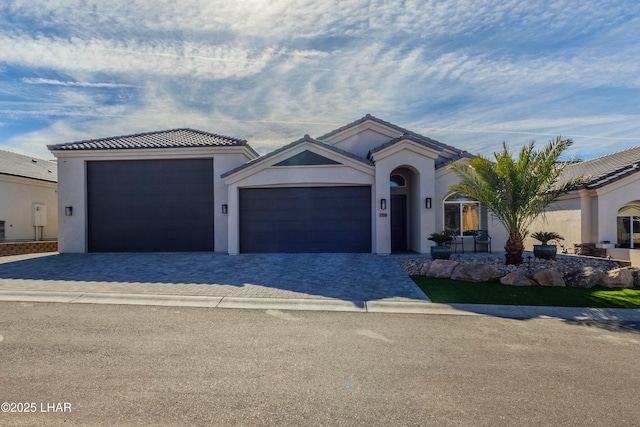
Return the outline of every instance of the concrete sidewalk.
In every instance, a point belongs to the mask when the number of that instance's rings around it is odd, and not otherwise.
[[[341,311],[345,312],[450,315],[489,316],[518,319],[551,318],[570,320],[618,321],[640,322],[640,310],[455,304],[432,304],[400,267],[398,262],[402,257],[381,257],[369,254],[272,255],[230,257],[216,254],[84,254],[74,255],[41,254],[0,258],[0,301],[137,305],[279,310]]]

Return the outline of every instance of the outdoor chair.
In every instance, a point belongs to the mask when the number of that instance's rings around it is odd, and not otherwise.
[[[487,250],[487,252],[491,252],[491,238],[488,234],[488,230],[477,230],[473,236],[474,240],[474,252],[477,252],[478,245],[482,245],[486,246]]]
[[[464,252],[464,242],[462,238],[452,230],[446,230],[441,233],[443,234],[451,236],[453,240],[449,242],[445,244],[449,246],[457,253],[458,252],[457,248],[460,247],[462,251],[463,254]]]

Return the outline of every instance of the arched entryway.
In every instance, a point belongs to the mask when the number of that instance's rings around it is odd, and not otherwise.
[[[411,170],[405,167],[400,167],[393,170],[390,176],[389,182],[390,188],[390,216],[391,238],[391,252],[405,252],[411,249],[411,228],[412,217],[410,208],[412,201],[411,193],[416,174]]]

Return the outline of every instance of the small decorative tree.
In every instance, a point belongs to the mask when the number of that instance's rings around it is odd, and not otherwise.
[[[428,239],[435,242],[437,246],[433,246],[430,248],[431,258],[434,259],[450,259],[451,253],[451,246],[445,246],[444,243],[448,242],[453,240],[452,236],[445,234],[436,233],[432,233]]]
[[[429,240],[434,241],[437,245],[438,246],[443,246],[444,243],[448,242],[453,240],[452,236],[445,234],[436,233],[432,233],[428,239]]]
[[[557,250],[557,245],[549,245],[549,241],[553,240],[558,241],[565,239],[556,232],[546,232],[540,231],[531,234],[531,238],[532,237],[542,243],[539,245],[533,245],[534,256],[538,258],[550,260],[556,258]]]
[[[564,240],[564,238],[557,233],[555,232],[546,232],[540,231],[531,234],[531,237],[541,242],[541,245],[548,245],[549,241],[553,240],[557,241]]]
[[[559,136],[537,152],[533,143],[523,146],[516,161],[505,142],[501,151],[494,153],[495,161],[480,155],[470,160],[468,165],[453,163],[450,167],[457,175],[460,181],[448,187],[451,191],[476,200],[488,208],[491,212],[504,226],[508,235],[505,247],[505,264],[519,265],[523,263],[524,240],[529,233],[528,228],[536,218],[544,214],[546,208],[568,192],[578,189],[585,181],[584,177],[572,178],[563,176],[562,172],[568,163],[559,161],[564,152],[574,143],[570,140]]]

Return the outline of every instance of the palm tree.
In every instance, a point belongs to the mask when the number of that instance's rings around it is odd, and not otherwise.
[[[572,140],[559,137],[551,141],[540,151],[534,151],[534,141],[525,146],[521,149],[518,160],[514,160],[507,144],[503,143],[502,151],[494,153],[495,162],[481,156],[470,159],[469,166],[457,164],[449,166],[459,176],[460,182],[449,187],[450,191],[456,192],[465,197],[473,198],[489,208],[495,216],[505,227],[508,233],[508,237],[505,247],[506,264],[518,265],[523,263],[524,241],[529,232],[528,228],[537,217],[544,214],[544,209],[563,195],[579,187],[585,180],[581,177],[573,180],[563,181],[559,179],[566,164],[558,161],[563,152],[573,144]]]

